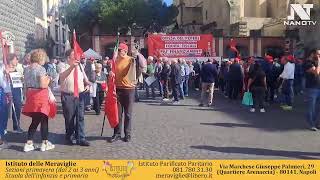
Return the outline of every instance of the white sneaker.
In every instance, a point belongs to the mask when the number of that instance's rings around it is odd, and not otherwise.
[[[24,147],[24,152],[26,152],[33,151],[35,148],[34,144],[30,144],[26,143]]]
[[[5,136],[8,132],[5,128],[4,133]]]
[[[250,112],[254,113],[255,112],[255,108],[251,108],[250,111]]]
[[[47,143],[42,143],[40,151],[41,150],[42,151],[46,151],[51,150],[55,148],[55,144],[54,146],[49,140]]]
[[[262,113],[265,113],[266,112],[264,108],[260,109],[261,114]]]
[[[171,104],[175,105],[179,105],[181,103],[179,101],[175,101]]]

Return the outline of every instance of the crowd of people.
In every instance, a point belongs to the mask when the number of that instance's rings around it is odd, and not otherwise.
[[[146,89],[146,98],[150,98],[150,88],[151,90],[151,97],[154,99],[156,95],[155,87],[159,90],[159,95],[164,101],[168,101],[171,96],[173,104],[179,104],[179,102],[189,95],[189,87],[197,91],[201,89],[200,106],[212,106],[214,103],[214,91],[218,89],[227,98],[231,101],[235,101],[242,98],[245,92],[251,92],[254,104],[250,107],[250,112],[254,113],[257,109],[262,113],[266,112],[266,107],[272,104],[279,104],[284,111],[292,111],[294,102],[295,96],[304,95],[304,101],[308,104],[307,113],[307,121],[312,131],[318,130],[320,125],[317,119],[318,115],[320,78],[320,66],[318,69],[318,62],[320,59],[320,50],[314,49],[308,53],[307,57],[299,57],[291,55],[287,55],[275,58],[268,54],[264,58],[256,57],[251,57],[245,58],[237,57],[224,60],[220,63],[214,60],[210,59],[204,62],[194,61],[187,61],[182,58],[176,58],[172,59],[164,58],[148,57],[147,64],[142,74],[145,80],[152,76],[153,78],[153,83],[140,83],[140,89]],[[138,96],[135,101],[139,101]]]
[[[7,65],[0,63],[0,146],[4,145],[4,138],[7,130],[8,115],[12,116],[14,133],[24,133],[20,125],[21,113],[32,118],[28,131],[27,140],[24,147],[25,152],[34,150],[33,137],[40,123],[42,143],[40,150],[45,151],[56,148],[48,139],[50,119],[54,117],[52,102],[54,98],[52,91],[60,91],[62,108],[65,121],[65,138],[66,144],[71,145],[89,146],[91,144],[86,140],[85,131],[85,111],[94,110],[96,114],[100,115],[105,95],[108,90],[108,79],[114,77],[119,107],[119,123],[114,129],[114,133],[109,142],[120,141],[123,128],[125,142],[131,141],[132,134],[131,130],[132,114],[134,101],[139,102],[143,97],[155,99],[158,95],[164,103],[168,103],[172,98],[172,104],[176,105],[190,95],[190,91],[201,91],[199,106],[214,106],[214,90],[218,90],[232,102],[242,98],[244,92],[251,92],[253,97],[253,104],[250,108],[250,112],[254,113],[257,109],[262,113],[266,112],[267,104],[279,103],[284,111],[293,111],[294,96],[304,94],[307,105],[307,121],[313,131],[320,129],[318,119],[320,91],[320,50],[312,50],[306,58],[296,58],[290,55],[277,58],[267,55],[263,58],[250,57],[246,58],[235,57],[219,62],[212,59],[202,62],[196,60],[188,61],[183,58],[176,58],[170,59],[163,57],[159,58],[150,56],[146,59],[136,50],[132,51],[131,56],[128,55],[129,47],[125,44],[120,42],[118,56],[115,62],[115,72],[111,71],[111,62],[108,57],[102,60],[82,57],[79,61],[75,58],[75,53],[73,49],[66,51],[65,62],[54,59],[49,60],[45,51],[40,49],[34,50],[25,56],[24,63],[20,65],[18,56],[12,53],[7,56]],[[145,90],[145,97],[141,94]],[[74,82],[76,76],[78,83]]]

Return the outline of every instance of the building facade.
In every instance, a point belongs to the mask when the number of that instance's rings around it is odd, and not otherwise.
[[[320,29],[319,19],[320,17],[320,0],[174,0],[174,4],[179,8],[179,14],[177,18],[177,23],[184,34],[185,33],[211,33],[216,37],[226,36],[241,37],[274,37],[285,38],[293,44],[298,41],[304,41],[305,45],[308,49],[320,46],[318,33]],[[316,26],[287,26],[283,24],[290,12],[290,4],[313,4],[314,6],[311,12],[311,18],[317,21]]]
[[[71,0],[36,0],[37,4],[36,15],[35,19],[36,27],[36,35],[35,39],[40,45],[44,43],[48,49],[48,53],[50,57],[55,57],[59,58],[64,56],[64,53],[66,49],[66,43],[70,36],[70,31],[62,13],[60,10],[63,6],[68,4]]]
[[[0,30],[3,34],[3,38],[6,39],[7,48],[11,53],[15,52],[20,55],[24,55],[24,54],[32,49],[34,45],[35,23],[35,0],[1,0],[0,7]],[[2,60],[2,50],[0,50],[1,56]]]
[[[8,51],[20,55],[18,56],[23,56],[35,48],[44,48],[47,50],[50,57],[63,56],[65,49],[65,43],[69,38],[69,30],[61,14],[59,14],[59,8],[63,6],[64,4],[69,3],[69,0],[1,0],[0,7],[0,30],[6,42]],[[1,56],[2,58],[2,52],[0,49]]]

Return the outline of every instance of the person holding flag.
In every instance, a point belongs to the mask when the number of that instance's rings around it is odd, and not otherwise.
[[[112,112],[107,109],[112,105],[107,103],[111,102],[109,94],[114,93],[113,89],[109,89],[109,91],[106,100],[106,115],[108,116],[109,122],[112,120],[111,127],[114,127],[114,133],[112,137],[108,142],[112,143],[121,139],[122,124],[123,120],[122,121],[122,116],[124,113],[124,132],[125,136],[124,141],[127,142],[131,141],[131,127],[133,106],[135,98],[136,69],[135,64],[136,66],[134,59],[128,55],[128,47],[125,43],[120,43],[118,47],[115,48],[112,71],[110,72],[109,77],[109,83],[115,83],[116,88],[116,92],[118,103],[118,113],[119,121],[113,117],[117,117],[117,114],[111,114],[116,112],[114,111]],[[114,119],[110,119],[111,116]],[[117,109],[115,108],[109,108],[112,109]],[[111,80],[114,78],[114,81]]]
[[[76,138],[76,143],[81,146],[90,146],[89,142],[85,138],[85,126],[84,122],[85,100],[85,92],[88,92],[90,88],[90,84],[85,74],[82,66],[80,63],[80,55],[78,60],[75,55],[80,52],[73,49],[71,49],[66,52],[67,63],[66,66],[62,71],[59,77],[61,89],[61,98],[63,113],[65,120],[66,135],[65,138],[67,145],[74,145],[73,139]]]

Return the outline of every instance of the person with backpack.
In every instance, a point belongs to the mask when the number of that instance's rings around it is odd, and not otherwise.
[[[267,112],[265,110],[264,102],[265,100],[265,95],[267,88],[267,82],[266,75],[261,66],[258,62],[253,65],[253,69],[249,74],[248,86],[248,90],[252,93],[253,99],[253,105],[251,109],[250,108],[250,112],[254,112],[259,108],[261,113]]]

